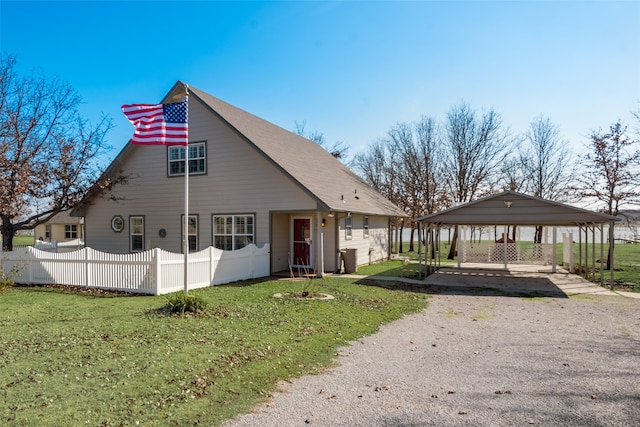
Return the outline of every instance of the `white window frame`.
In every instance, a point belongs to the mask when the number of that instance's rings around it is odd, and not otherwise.
[[[365,238],[369,238],[369,218],[368,216],[364,216],[363,219],[363,237]]]
[[[189,252],[197,252],[199,249],[199,237],[198,239],[199,231],[199,214],[189,214],[188,240],[189,240],[188,244]],[[182,214],[180,222],[181,228],[181,239],[184,233],[184,214]],[[192,229],[192,224],[194,225]]]
[[[145,236],[144,224],[145,220],[144,216],[140,215],[133,215],[129,217],[129,230],[130,252],[144,252]],[[136,237],[136,240],[140,239],[140,246],[134,244],[134,237]],[[136,223],[140,220],[140,224]],[[137,228],[140,227],[140,229]]]
[[[349,240],[353,238],[353,217],[349,214],[345,219],[345,240]]]
[[[212,214],[212,246],[224,250],[236,250],[255,242],[255,214]],[[228,240],[221,245],[217,241],[218,237]],[[218,224],[217,219],[224,219],[224,224]],[[238,223],[240,219],[244,219],[244,224]],[[219,230],[219,225],[223,225],[223,230]],[[246,221],[249,217],[251,221]]]
[[[206,142],[195,142],[188,145],[189,153],[189,174],[192,175],[206,174],[207,161],[206,154]],[[167,146],[167,172],[168,176],[184,176],[184,160],[185,146]],[[174,166],[174,170],[172,170],[172,165]]]
[[[65,239],[77,239],[78,237],[78,228],[77,224],[65,224]]]

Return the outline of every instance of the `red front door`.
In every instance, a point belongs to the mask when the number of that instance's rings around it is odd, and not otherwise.
[[[311,218],[293,218],[293,230],[292,234],[293,238],[292,262],[292,266],[299,267],[305,267],[312,268],[311,245],[312,244],[311,237]]]

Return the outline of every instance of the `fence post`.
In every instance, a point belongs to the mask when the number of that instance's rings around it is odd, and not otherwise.
[[[154,295],[160,295],[160,291],[162,288],[161,265],[160,260],[160,248],[153,248],[153,262],[155,273],[155,279],[153,284],[154,288]]]
[[[91,259],[89,251],[90,251],[90,248],[84,248],[85,254],[84,260],[85,262],[85,274],[86,284],[87,288],[92,286],[90,262]]]
[[[209,275],[210,279],[209,283],[210,287],[213,283],[215,271],[214,256],[214,248],[213,246],[209,246],[208,250],[209,262],[209,269],[210,273]]]
[[[25,257],[28,264],[28,277],[27,277],[29,284],[33,284],[33,266],[35,259],[35,255],[31,249],[27,248],[25,252]]]

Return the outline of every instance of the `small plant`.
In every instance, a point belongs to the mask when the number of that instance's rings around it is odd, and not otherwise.
[[[4,291],[11,287],[15,284],[11,278],[10,275],[5,274],[4,270],[0,268],[0,292]]]
[[[202,299],[201,295],[195,292],[190,292],[186,293],[182,292],[176,292],[168,296],[168,301],[165,307],[172,314],[183,314],[185,313],[202,314],[206,311],[207,306],[207,302]]]
[[[3,263],[0,261],[0,292],[6,290],[15,285],[15,279],[20,273],[23,267],[23,266],[18,263],[14,264],[8,274],[5,272]]]

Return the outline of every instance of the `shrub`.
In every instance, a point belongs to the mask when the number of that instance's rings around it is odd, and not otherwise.
[[[171,314],[183,314],[185,313],[202,314],[206,312],[207,303],[197,292],[176,292],[168,296],[168,301],[165,307]]]

